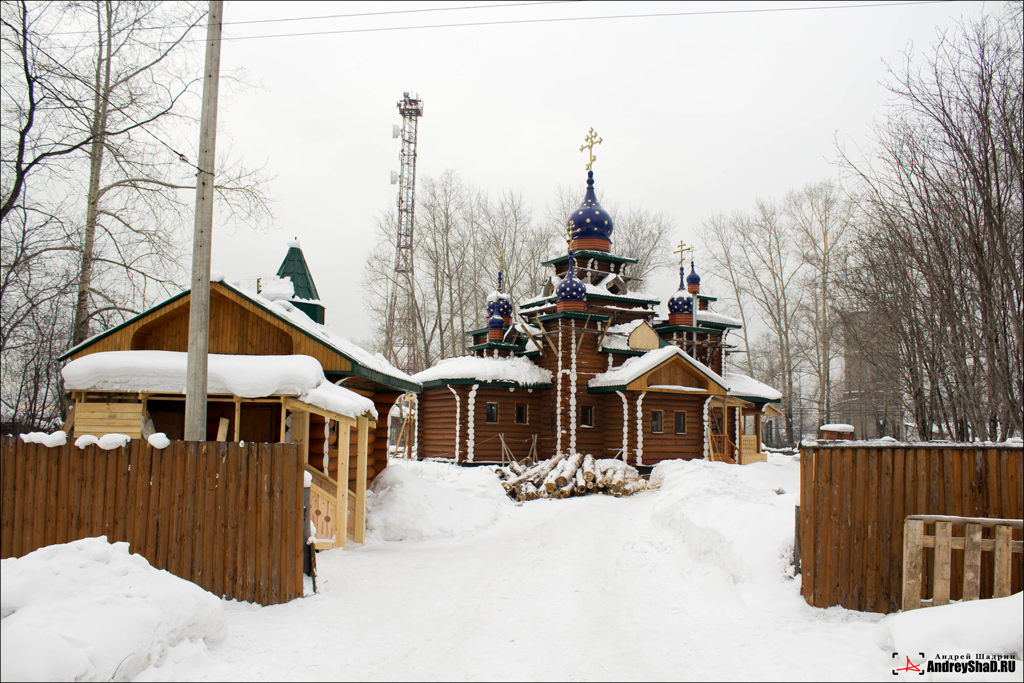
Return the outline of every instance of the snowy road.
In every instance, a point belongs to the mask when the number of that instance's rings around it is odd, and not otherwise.
[[[623,499],[599,496],[557,501],[534,501],[515,508],[485,531],[454,539],[372,543],[357,549],[320,553],[320,595],[269,609],[234,603],[227,606],[229,637],[193,667],[182,661],[176,673],[208,679],[323,680],[401,679],[625,680],[688,679],[878,679],[892,675],[886,652],[876,644],[878,615],[863,615],[842,610],[812,610],[803,603],[792,580],[745,583],[715,562],[695,556],[674,530],[656,522],[660,491]]]

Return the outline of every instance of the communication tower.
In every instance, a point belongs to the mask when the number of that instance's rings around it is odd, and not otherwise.
[[[423,115],[423,102],[416,93],[404,92],[403,99],[396,103],[403,120],[402,127],[393,126],[393,138],[401,137],[400,174],[392,174],[392,184],[398,183],[396,251],[392,290],[388,307],[385,344],[385,352],[392,364],[410,374],[420,371],[416,343],[416,304],[414,288],[414,192],[418,118]]]

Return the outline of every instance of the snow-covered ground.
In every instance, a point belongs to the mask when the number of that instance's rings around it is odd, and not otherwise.
[[[649,679],[890,680],[906,656],[965,653],[1017,654],[1016,670],[1013,674],[899,673],[921,680],[1022,680],[1022,595],[887,616],[838,609],[818,610],[804,603],[789,564],[793,535],[793,506],[798,498],[798,466],[791,457],[771,455],[768,462],[740,467],[700,461],[661,464],[652,475],[654,489],[625,499],[601,495],[513,504],[487,469],[465,469],[441,463],[395,463],[379,477],[369,498],[368,538],[364,546],[319,553],[319,594],[272,608],[225,601],[227,635],[194,633],[177,640],[165,636],[142,680],[478,680],[645,680]],[[44,677],[48,671],[27,646],[22,654],[8,649],[8,600],[10,566],[3,562],[4,680],[11,662]],[[93,601],[121,589],[104,582],[79,591]],[[46,618],[81,623],[82,616],[74,614]],[[73,629],[65,628],[53,637],[74,638]],[[91,678],[110,678],[97,668]]]

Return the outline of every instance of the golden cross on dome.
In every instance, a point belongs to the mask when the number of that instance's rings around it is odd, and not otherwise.
[[[675,254],[679,254],[679,265],[682,266],[684,261],[684,255],[688,253],[692,258],[694,250],[694,247],[690,246],[686,246],[681,240],[678,249],[673,252]]]
[[[500,248],[497,256],[499,271],[504,271],[503,262],[504,250]]]
[[[563,234],[564,239],[566,240],[567,244],[571,244],[571,243],[576,237],[579,233],[580,229],[575,226],[574,222],[570,220],[568,224],[567,229]]]
[[[580,146],[580,151],[582,152],[587,148],[589,155],[589,162],[586,166],[586,170],[590,171],[593,163],[596,159],[596,157],[593,153],[593,148],[595,144],[602,144],[603,139],[598,137],[593,128],[591,127],[588,134],[585,138],[585,144]]]

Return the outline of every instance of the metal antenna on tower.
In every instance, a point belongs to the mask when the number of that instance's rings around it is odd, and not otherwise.
[[[401,136],[402,144],[400,155],[401,169],[398,179],[396,253],[392,291],[388,306],[385,345],[385,351],[393,365],[410,374],[420,371],[416,343],[416,304],[414,288],[414,269],[413,248],[415,171],[418,118],[423,115],[423,102],[416,93],[404,92],[402,100],[396,104],[403,119],[402,128],[394,127],[393,137]]]

